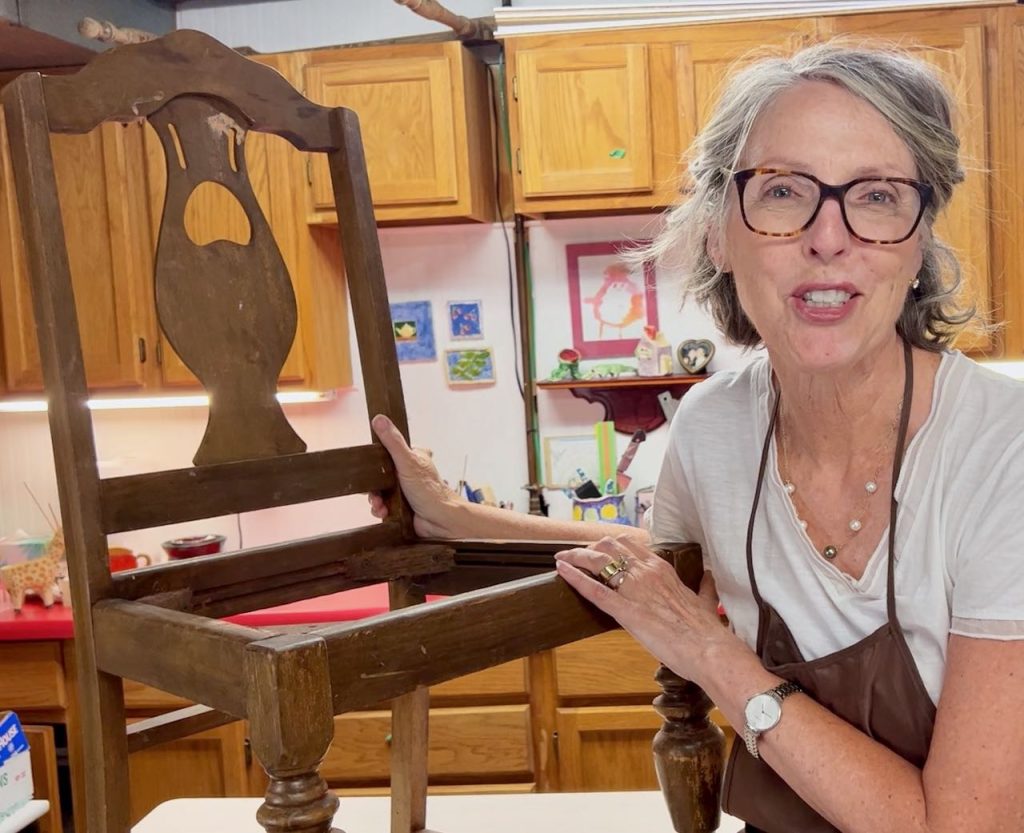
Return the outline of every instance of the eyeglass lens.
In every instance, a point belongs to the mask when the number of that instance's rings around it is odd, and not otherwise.
[[[766,234],[788,235],[796,233],[805,227],[818,208],[821,199],[819,185],[813,180],[800,174],[779,172],[754,173],[743,190],[743,207],[747,223],[753,230]],[[908,236],[917,222],[921,211],[921,195],[915,187],[906,183],[883,180],[864,180],[846,190],[843,201],[847,225],[852,233],[863,239],[881,242],[898,241]]]

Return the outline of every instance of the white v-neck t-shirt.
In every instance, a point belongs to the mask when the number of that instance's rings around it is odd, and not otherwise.
[[[943,354],[936,378],[930,415],[907,449],[897,491],[895,592],[897,616],[928,692],[936,704],[942,689],[948,634],[1000,639],[1024,638],[1024,383],[991,372],[955,351]],[[686,393],[672,422],[669,442],[648,520],[655,545],[696,541],[703,549],[706,568],[712,570],[723,607],[735,632],[752,648],[756,645],[758,614],[747,573],[745,540],[762,447],[773,403],[768,359],[763,357],[739,372],[719,372]],[[761,597],[784,618],[806,661],[827,655],[867,637],[886,621],[887,527],[859,580],[849,577],[819,555],[802,528],[780,478],[773,440],[754,531],[752,560]]]

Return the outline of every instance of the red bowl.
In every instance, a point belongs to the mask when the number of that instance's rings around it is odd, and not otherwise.
[[[170,559],[184,559],[199,556],[219,553],[226,539],[223,535],[208,534],[210,535],[192,536],[184,537],[167,541],[161,545]]]

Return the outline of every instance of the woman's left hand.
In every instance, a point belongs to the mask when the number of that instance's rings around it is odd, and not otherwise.
[[[621,536],[616,538],[607,537],[592,545],[559,552],[555,557],[558,573],[586,599],[613,617],[654,656],[678,675],[705,688],[702,680],[718,664],[740,654],[751,655],[750,649],[722,623],[717,613],[717,600],[715,592],[696,594],[683,584],[670,563],[648,548]],[[625,559],[626,570],[611,580],[611,587],[595,578],[608,564]]]

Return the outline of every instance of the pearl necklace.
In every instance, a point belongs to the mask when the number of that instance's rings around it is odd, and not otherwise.
[[[880,476],[883,463],[878,463],[873,476],[864,483],[865,496],[859,508],[859,512],[847,522],[848,535],[848,539],[857,534],[864,527],[861,519],[868,508],[869,499],[878,491],[878,480]],[[790,470],[787,450],[789,443],[784,420],[779,420],[780,436],[783,461],[786,471]],[[822,556],[828,560],[835,560],[844,544],[830,543],[823,547],[821,551]],[[797,489],[795,483],[787,477],[783,477],[783,485],[796,511],[796,506],[793,497]],[[899,420],[899,411],[890,428],[889,441],[894,436]],[[806,531],[808,527],[808,522],[797,515],[797,519],[802,529]],[[886,455],[882,454],[880,458],[884,461]]]

